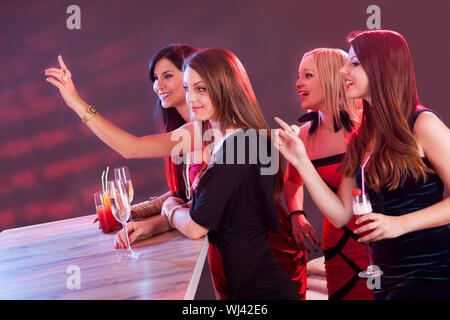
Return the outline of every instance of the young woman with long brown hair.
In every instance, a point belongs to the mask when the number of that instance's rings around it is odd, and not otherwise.
[[[372,203],[373,212],[360,217],[355,223],[371,222],[356,229],[356,233],[371,232],[358,240],[362,242],[372,242],[374,262],[384,273],[379,287],[374,287],[374,298],[379,299],[450,299],[449,253],[450,239],[450,200],[442,198],[444,186],[450,189],[450,131],[434,112],[421,106],[418,100],[412,59],[405,39],[396,32],[385,30],[371,30],[357,33],[350,40],[349,59],[341,71],[346,80],[348,97],[364,99],[361,127],[351,136],[342,165],[343,177],[337,195],[331,191],[317,173],[308,157],[303,144],[295,133],[295,129],[277,118],[283,129],[276,133],[276,145],[287,159],[298,170],[314,201],[324,215],[338,227],[345,225],[352,217],[352,190],[361,186],[361,164],[369,159],[365,168],[365,187]]]
[[[283,177],[283,170],[276,170],[276,173],[262,174],[264,168],[268,169],[268,164],[261,156],[260,150],[270,151],[270,130],[263,116],[244,67],[235,55],[225,49],[206,49],[195,54],[185,63],[184,78],[186,89],[186,99],[196,119],[203,122],[205,135],[209,129],[216,132],[214,142],[204,147],[211,153],[210,159],[195,179],[193,187],[195,191],[192,208],[187,207],[183,200],[172,197],[164,203],[162,214],[167,217],[168,222],[190,238],[198,238],[207,234],[210,242],[210,267],[217,288],[217,280],[224,275],[228,294],[228,299],[297,299],[293,283],[287,274],[281,268],[273,256],[272,249],[267,240],[268,231],[278,231],[278,217],[275,199],[282,193]],[[278,152],[270,154],[270,163],[277,160]],[[253,154],[252,149],[256,148],[257,152]]]
[[[340,70],[346,62],[348,55],[340,49],[318,48],[304,54],[299,67],[296,87],[301,98],[301,108],[309,111],[298,120],[307,123],[299,128],[299,137],[304,142],[307,153],[317,171],[331,189],[336,192],[342,178],[342,173],[337,170],[341,164],[344,157],[348,138],[350,134],[359,124],[361,101],[347,98],[344,79],[340,74]],[[359,237],[353,232],[356,227],[354,218],[342,228],[337,228],[325,217],[322,234],[322,248],[324,253],[328,295],[330,300],[354,299],[372,299],[372,292],[368,289],[365,281],[358,276],[359,272],[367,268],[367,262],[365,246],[357,241]],[[286,203],[289,209],[292,232],[298,244],[315,249],[319,242],[315,231],[304,214],[303,207],[303,186],[302,179],[293,165],[288,163],[285,179],[284,191]]]

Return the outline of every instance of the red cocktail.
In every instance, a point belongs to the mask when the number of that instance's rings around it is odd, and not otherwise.
[[[111,232],[115,230],[122,225],[116,220],[112,214],[111,208],[109,204],[109,200],[106,202],[102,192],[98,192],[94,194],[94,198],[96,207],[96,211],[102,232],[106,233]]]

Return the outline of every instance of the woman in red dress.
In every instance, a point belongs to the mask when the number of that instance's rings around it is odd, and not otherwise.
[[[346,149],[346,139],[358,121],[358,101],[347,99],[345,92],[345,81],[338,71],[346,63],[347,54],[341,50],[321,48],[306,53],[300,64],[296,86],[301,97],[302,110],[311,110],[300,118],[299,122],[307,122],[299,130],[299,136],[304,142],[308,154],[314,166],[320,175],[331,189],[336,192],[343,174],[337,170],[343,159]],[[352,232],[355,228],[355,222],[353,218],[344,228],[337,228],[325,217],[322,235],[322,247],[325,258],[325,267],[329,299],[372,299],[372,292],[366,287],[366,282],[358,277],[358,272],[367,268],[366,254],[364,245],[357,242],[358,236]],[[303,184],[300,176],[295,168],[289,162],[285,178],[285,198],[290,214],[292,229],[295,239],[299,245],[316,250],[319,241],[315,231],[308,221],[303,210]]]

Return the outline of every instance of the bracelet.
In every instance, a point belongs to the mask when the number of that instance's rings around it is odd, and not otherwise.
[[[131,208],[132,218],[137,218],[144,219],[149,217],[160,213],[161,208],[156,206],[155,204],[150,201],[144,201],[144,202],[133,205]]]
[[[179,204],[170,209],[166,216],[167,219],[169,224],[172,228],[176,228],[175,227],[172,223],[172,217],[175,211],[183,207],[185,207],[185,204]]]
[[[288,216],[288,219],[290,223],[291,221],[291,217],[296,214],[301,214],[305,216],[306,219],[306,214],[304,210],[295,210],[291,212],[290,212]]]
[[[136,204],[134,204],[131,208],[132,217],[135,218],[144,219],[161,213],[161,209],[164,201],[158,197],[152,196],[146,201]]]

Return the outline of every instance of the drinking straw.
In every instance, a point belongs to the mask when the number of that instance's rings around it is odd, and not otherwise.
[[[364,169],[367,163],[370,158],[370,154],[366,159],[361,167],[361,171],[362,187],[362,195],[366,194],[365,193],[364,176]]]
[[[105,186],[104,181],[105,171],[103,170],[101,179],[102,183],[102,190],[104,194],[105,192]]]
[[[107,186],[108,179],[109,167],[109,165],[106,170],[105,181],[105,185]]]

